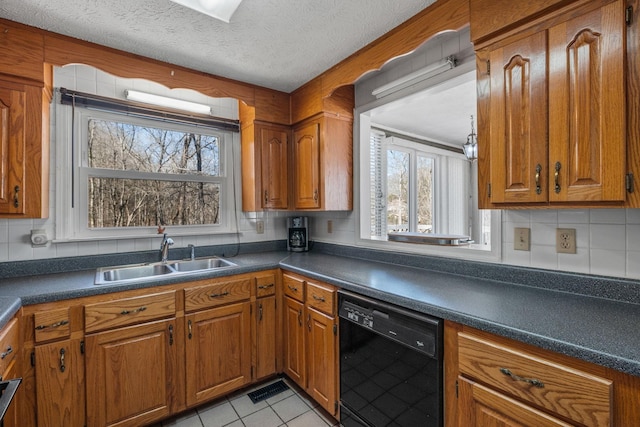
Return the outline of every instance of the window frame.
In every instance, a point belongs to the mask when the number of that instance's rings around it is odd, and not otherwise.
[[[239,144],[239,133],[225,130],[219,130],[197,124],[190,125],[153,119],[148,119],[121,113],[67,105],[56,102],[54,107],[56,119],[56,224],[54,242],[142,238],[155,236],[159,233],[157,227],[120,227],[88,228],[88,180],[90,176],[99,177],[112,177],[128,179],[155,178],[172,182],[177,175],[150,172],[122,171],[88,167],[87,154],[87,127],[89,119],[110,120],[173,130],[198,133],[218,136],[220,143],[220,176],[214,176],[190,174],[180,175],[180,181],[214,183],[220,185],[219,224],[189,225],[167,225],[172,235],[190,235],[228,233],[237,233],[236,224],[233,216],[237,209],[235,201],[236,185],[234,181],[235,161],[234,146]]]
[[[356,157],[354,163],[354,185],[357,190],[355,204],[359,211],[354,211],[356,224],[355,246],[385,251],[412,253],[491,262],[501,262],[502,254],[502,216],[500,210],[491,210],[491,236],[490,249],[485,249],[479,245],[457,246],[448,246],[426,245],[391,241],[366,237],[371,235],[370,218],[371,187],[370,178],[370,134],[372,123],[370,115],[372,110],[395,98],[391,97],[387,100],[380,100],[357,107],[354,113],[354,153]],[[477,204],[477,181],[473,181],[475,185],[471,189],[471,203]],[[477,177],[477,162],[472,162],[471,167],[471,173]],[[436,182],[436,192],[443,190],[438,190]]]

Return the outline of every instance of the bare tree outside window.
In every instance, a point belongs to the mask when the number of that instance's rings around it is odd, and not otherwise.
[[[88,194],[88,228],[216,224],[220,223],[220,185],[209,178],[221,176],[221,143],[218,136],[171,130],[107,120],[91,119],[88,123],[87,167],[95,172],[89,172]],[[134,172],[135,177],[123,177],[121,171]]]

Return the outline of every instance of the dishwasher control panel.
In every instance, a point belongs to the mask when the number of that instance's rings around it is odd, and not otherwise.
[[[403,344],[437,359],[441,351],[442,320],[431,316],[409,310],[369,298],[343,292],[339,292],[339,317],[393,340]]]

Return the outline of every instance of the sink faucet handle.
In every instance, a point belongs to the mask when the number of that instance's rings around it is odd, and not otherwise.
[[[193,260],[195,259],[195,246],[192,244],[188,244],[188,248],[190,249],[190,259]]]

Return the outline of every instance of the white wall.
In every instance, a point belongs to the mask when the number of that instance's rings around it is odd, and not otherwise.
[[[160,237],[137,239],[126,239],[63,243],[50,243],[43,247],[31,247],[30,234],[32,229],[45,229],[50,239],[54,236],[56,217],[56,141],[55,104],[51,105],[51,158],[49,219],[0,219],[0,262],[123,252],[157,249],[160,244]],[[211,98],[190,90],[170,90],[158,84],[140,79],[121,79],[87,66],[75,65],[56,69],[54,75],[54,86],[114,98],[124,99],[124,89],[135,89],[161,95],[171,96],[212,105],[215,116],[233,119],[238,119],[238,105],[236,100],[227,98],[221,99]],[[239,208],[238,219],[241,242],[267,241],[285,238],[285,218],[288,214],[274,212],[264,213],[243,213]],[[238,241],[235,234],[214,235],[203,235],[183,237],[172,235],[176,247],[185,247],[191,243],[199,246],[232,243]],[[259,218],[265,222],[265,233],[260,235],[255,232],[255,221]],[[236,147],[236,174],[240,173],[240,162],[239,147]],[[167,231],[171,234],[171,226]]]

